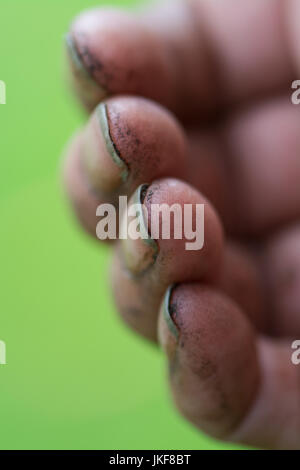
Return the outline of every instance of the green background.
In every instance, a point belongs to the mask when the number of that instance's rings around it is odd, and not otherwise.
[[[84,122],[85,117],[64,84],[64,69],[62,38],[72,18],[81,10],[96,4],[85,0],[0,0],[0,78],[7,84],[7,104],[0,107],[0,339],[6,341],[8,365],[0,366],[0,449],[141,449],[166,449],[221,448],[219,444],[205,437],[182,420],[173,409],[166,386],[164,361],[160,352],[131,333],[118,320],[111,298],[107,279],[110,260],[109,250],[93,242],[78,229],[63,195],[59,174],[63,149],[68,138]],[[119,1],[110,3],[132,6],[135,2]]]

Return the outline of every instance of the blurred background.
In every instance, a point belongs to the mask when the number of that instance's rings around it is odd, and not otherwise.
[[[7,343],[7,365],[0,367],[0,449],[194,449],[229,448],[201,435],[179,417],[173,408],[166,385],[164,359],[158,350],[137,337],[118,321],[111,297],[108,282],[110,249],[97,245],[79,230],[65,200],[60,181],[61,156],[67,140],[86,118],[72,97],[64,80],[63,34],[67,31],[72,18],[83,9],[95,6],[95,2],[83,0],[0,0],[0,77],[7,85],[7,104],[0,107],[0,339]],[[132,8],[143,1],[124,0],[104,2],[97,3]]]

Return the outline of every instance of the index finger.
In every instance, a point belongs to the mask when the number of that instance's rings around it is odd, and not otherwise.
[[[206,118],[222,108],[280,90],[293,79],[293,67],[285,28],[286,18],[284,0],[246,0],[242,2],[235,0],[172,0],[137,15],[109,9],[96,9],[82,13],[74,22],[67,40],[67,48],[78,94],[88,109],[92,109],[106,96],[123,93],[141,95],[159,102],[173,111],[182,118]]]

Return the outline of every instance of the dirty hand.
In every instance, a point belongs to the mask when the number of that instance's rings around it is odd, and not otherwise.
[[[65,169],[66,186],[75,210],[83,226],[95,236],[98,219],[95,208],[104,203],[118,204],[118,196],[123,195],[144,203],[150,219],[152,204],[205,204],[205,244],[202,250],[189,251],[184,248],[186,240],[157,238],[150,243],[139,240],[124,240],[115,242],[112,281],[117,305],[123,319],[136,331],[155,342],[159,338],[169,362],[169,378],[173,396],[179,411],[200,429],[218,438],[267,448],[300,448],[300,367],[293,363],[292,343],[300,337],[300,151],[299,108],[291,103],[291,85],[300,75],[299,0],[284,0],[173,0],[135,15],[110,9],[86,11],[75,20],[66,39],[69,63],[74,86],[81,101],[91,114],[88,124],[70,143]]]

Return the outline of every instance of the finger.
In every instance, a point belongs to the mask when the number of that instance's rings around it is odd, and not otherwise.
[[[277,336],[294,338],[299,336],[300,332],[299,303],[300,305],[300,225],[298,224],[282,230],[270,238],[266,243],[263,257],[264,261],[264,273],[268,288],[269,305],[272,312],[270,319],[270,331]]]
[[[245,246],[235,241],[226,241],[221,268],[219,277],[216,284],[218,289],[234,300],[245,313],[253,326],[261,333],[269,333],[270,329],[270,324],[268,308],[269,304],[266,297],[265,286],[261,267],[260,250],[256,250],[246,245]]]
[[[260,337],[257,344],[260,364],[261,385],[251,410],[232,436],[230,436],[230,440],[249,444],[256,447],[275,449],[299,449],[300,443],[300,406],[299,395],[300,389],[299,385],[300,381],[299,366],[295,365],[292,361],[294,351],[291,347],[291,342],[271,341]],[[296,352],[298,358],[299,353]]]
[[[180,126],[171,114],[160,106],[142,98],[126,97],[111,98],[96,108],[85,128],[69,148],[66,172],[67,189],[77,214],[87,229],[95,235],[97,222],[96,209],[100,203],[110,203],[118,207],[118,199],[119,195],[130,196],[139,185],[146,181],[150,183],[155,179],[166,176],[185,177],[186,159],[187,154],[184,135]]]
[[[148,188],[140,187],[131,200],[128,211],[129,214],[134,204],[143,204],[143,209],[139,221],[141,232],[148,234],[148,226],[153,238],[147,239],[134,239],[128,235],[121,243],[113,263],[112,284],[117,307],[122,316],[131,327],[148,338],[155,340],[157,332],[157,317],[161,299],[168,285],[183,279],[187,280],[200,279],[213,280],[218,278],[222,252],[222,229],[218,218],[214,210],[202,195],[186,184],[178,180],[170,179],[162,179],[151,184]],[[186,238],[188,228],[184,213],[186,204],[190,205],[190,214],[189,227],[193,225],[194,235],[192,241]],[[157,216],[155,210],[158,204],[163,210],[163,203],[167,207],[167,211]],[[174,220],[180,213],[178,223],[172,222],[172,216],[168,212],[169,208],[174,209]],[[163,236],[163,231],[169,222],[170,232]],[[203,220],[199,209],[200,205],[204,205]],[[187,249],[187,244],[193,244],[194,251]],[[124,220],[131,220],[126,215]],[[205,241],[202,248],[203,237]]]
[[[156,231],[158,220],[150,209],[156,205],[167,203],[170,207],[175,203],[184,209],[184,204],[204,204],[205,211],[204,228],[204,248],[193,251],[187,251],[185,237],[181,240],[174,240],[174,231],[170,233],[170,239],[163,239],[161,235],[155,240],[138,240],[128,239],[121,242],[120,249],[116,252],[113,264],[113,288],[117,306],[122,317],[132,328],[150,339],[156,339],[157,323],[157,318],[160,302],[168,286],[173,283],[196,280],[204,280],[212,282],[234,299],[240,304],[256,327],[262,332],[267,327],[264,295],[263,295],[258,263],[253,256],[240,246],[228,242],[223,249],[220,223],[209,203],[197,192],[184,183],[168,179],[155,182],[148,188],[145,195],[140,189],[133,197],[131,204],[143,196],[148,214],[148,225]]]
[[[153,99],[171,107],[174,96],[174,85],[171,85],[174,65],[170,63],[170,56],[162,38],[148,26],[144,24],[143,20],[135,15],[116,10],[100,9],[95,9],[84,12],[74,21],[66,41],[67,52],[75,87],[81,100],[88,110],[92,110],[104,96],[119,94],[131,94],[144,96]]]
[[[225,125],[224,131],[225,141],[229,152],[228,163],[230,167],[231,185],[235,197],[236,213],[242,227],[246,228],[248,234],[257,234],[272,230],[280,225],[290,223],[300,217],[300,194],[299,190],[300,166],[299,153],[300,149],[299,118],[299,108],[292,105],[288,96],[284,96],[248,110],[242,115],[238,115]]]
[[[200,132],[196,130],[189,134],[190,152],[188,171],[188,181],[203,193],[215,206],[230,233],[249,235],[261,235],[281,225],[290,223],[300,218],[300,194],[299,190],[300,168],[299,154],[300,150],[299,117],[299,107],[291,105],[290,97],[286,95],[246,109],[232,116],[218,128]]]
[[[159,336],[169,362],[169,376],[173,396],[178,407],[185,417],[200,429],[218,438],[268,448],[298,448],[300,424],[299,371],[291,362],[291,349],[286,345],[275,344],[263,339],[257,341],[249,322],[235,303],[213,288],[198,284],[186,284],[177,287],[167,293],[161,313],[159,324]]]
[[[286,0],[251,0],[240,2],[233,0],[199,0],[194,3],[199,9],[199,14],[203,13],[203,20],[207,35],[207,39],[211,41],[214,52],[215,66],[219,73],[219,82],[221,89],[225,94],[225,101],[230,104],[272,94],[283,88],[289,87],[294,75],[294,67],[290,56],[289,43],[287,39],[286,22],[288,6]]]
[[[219,128],[189,131],[187,147],[182,129],[170,113],[159,106],[145,99],[130,97],[114,98],[97,108],[78,141],[70,150],[70,173],[78,158],[81,162],[81,182],[78,188],[71,182],[73,199],[80,196],[74,194],[82,186],[88,186],[96,197],[105,202],[116,203],[120,194],[130,196],[139,184],[166,176],[179,177],[193,185],[211,201],[216,208],[228,232],[241,235],[261,235],[283,224],[290,223],[300,217],[300,194],[297,186],[300,176],[300,136],[298,126],[299,108],[291,105],[289,98],[285,96],[248,109],[238,114]],[[92,213],[91,224],[95,224],[95,204],[89,208],[82,205],[82,210]]]
[[[232,432],[245,416],[253,401],[259,385],[259,370],[256,353],[254,334],[250,324],[233,302],[214,288],[194,283],[183,285],[170,290],[166,296],[162,313],[160,317],[160,339],[169,361],[170,378],[172,390],[176,403],[185,417],[198,427],[218,438],[223,438]]]
[[[186,2],[173,0],[165,5],[149,11],[143,16],[136,16],[118,11],[101,9],[86,11],[75,20],[67,40],[67,50],[79,96],[89,110],[93,109],[104,96],[125,93],[145,96],[163,104],[182,118],[199,118],[213,113],[216,109],[280,89],[290,83],[293,71],[285,38],[283,0],[267,1],[249,0],[240,4],[233,0],[220,1],[196,0]]]

